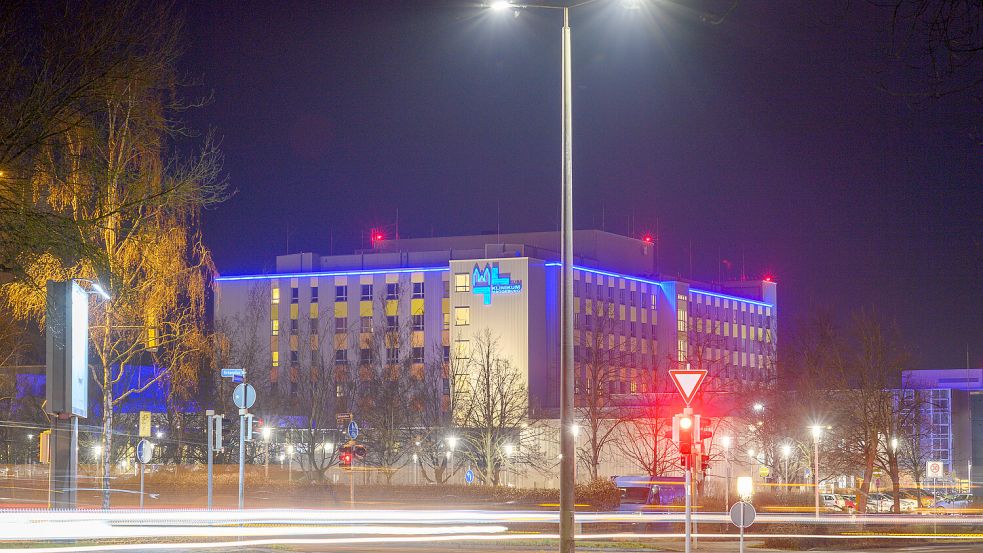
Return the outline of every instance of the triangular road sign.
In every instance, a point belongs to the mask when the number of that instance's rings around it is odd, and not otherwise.
[[[707,374],[707,370],[683,370],[668,370],[677,389],[683,397],[685,404],[689,405],[699,389]]]

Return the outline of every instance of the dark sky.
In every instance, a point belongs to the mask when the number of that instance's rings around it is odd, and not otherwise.
[[[619,1],[601,1],[572,13],[573,42],[575,226],[601,227],[613,232],[636,234],[659,229],[663,272],[716,280],[721,257],[731,262],[730,278],[739,276],[742,263],[748,276],[774,275],[779,283],[782,333],[820,307],[843,313],[868,305],[897,320],[919,367],[964,367],[968,344],[973,366],[983,363],[983,150],[970,139],[967,123],[981,108],[959,96],[914,107],[876,87],[891,76],[891,64],[880,49],[888,37],[887,15],[862,2],[843,3],[743,2],[718,25],[704,20],[695,9],[662,2],[643,12],[623,10]],[[346,252],[360,246],[366,229],[397,220],[401,237],[475,233],[500,227],[504,232],[557,229],[560,164],[560,13],[550,10],[496,15],[465,1],[187,4],[189,46],[183,69],[214,92],[214,103],[193,117],[197,126],[214,126],[222,137],[228,177],[238,195],[205,216],[205,234],[222,274],[271,270],[276,255],[287,251]]]

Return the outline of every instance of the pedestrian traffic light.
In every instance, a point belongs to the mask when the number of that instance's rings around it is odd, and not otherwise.
[[[353,448],[350,446],[343,446],[340,450],[339,459],[339,463],[340,467],[345,468],[350,468],[352,464],[353,456]]]
[[[713,433],[712,429],[713,421],[711,418],[704,418],[699,415],[695,415],[698,422],[699,430],[699,441],[703,442],[713,437]],[[704,448],[705,453],[709,448]]]

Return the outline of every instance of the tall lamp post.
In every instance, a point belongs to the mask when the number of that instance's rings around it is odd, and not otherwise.
[[[822,432],[822,427],[815,425],[811,427],[811,431],[814,441],[814,464],[813,468],[814,490],[815,514],[818,519],[820,510],[819,491],[819,442]]]
[[[267,481],[269,478],[269,465],[270,443],[272,433],[272,429],[268,426],[264,426],[261,432],[265,447],[264,456],[264,477]]]
[[[789,481],[788,469],[789,459],[791,452],[791,446],[787,443],[781,446],[781,451],[784,464],[783,475],[783,484],[785,484],[785,492],[788,493],[789,489],[788,487]]]
[[[730,506],[729,500],[731,481],[731,466],[730,449],[732,442],[732,438],[729,436],[723,436],[721,439],[721,443],[724,449],[725,460],[727,464],[725,494],[725,512],[730,510]]]
[[[458,440],[456,436],[449,436],[445,439],[448,449],[447,454],[449,473],[448,480],[453,477],[454,471],[454,458],[453,454]]]

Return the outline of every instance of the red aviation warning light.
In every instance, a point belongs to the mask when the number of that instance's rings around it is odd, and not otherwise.
[[[649,244],[653,243],[654,239],[652,235],[647,233],[643,235],[642,239],[645,243]]]

